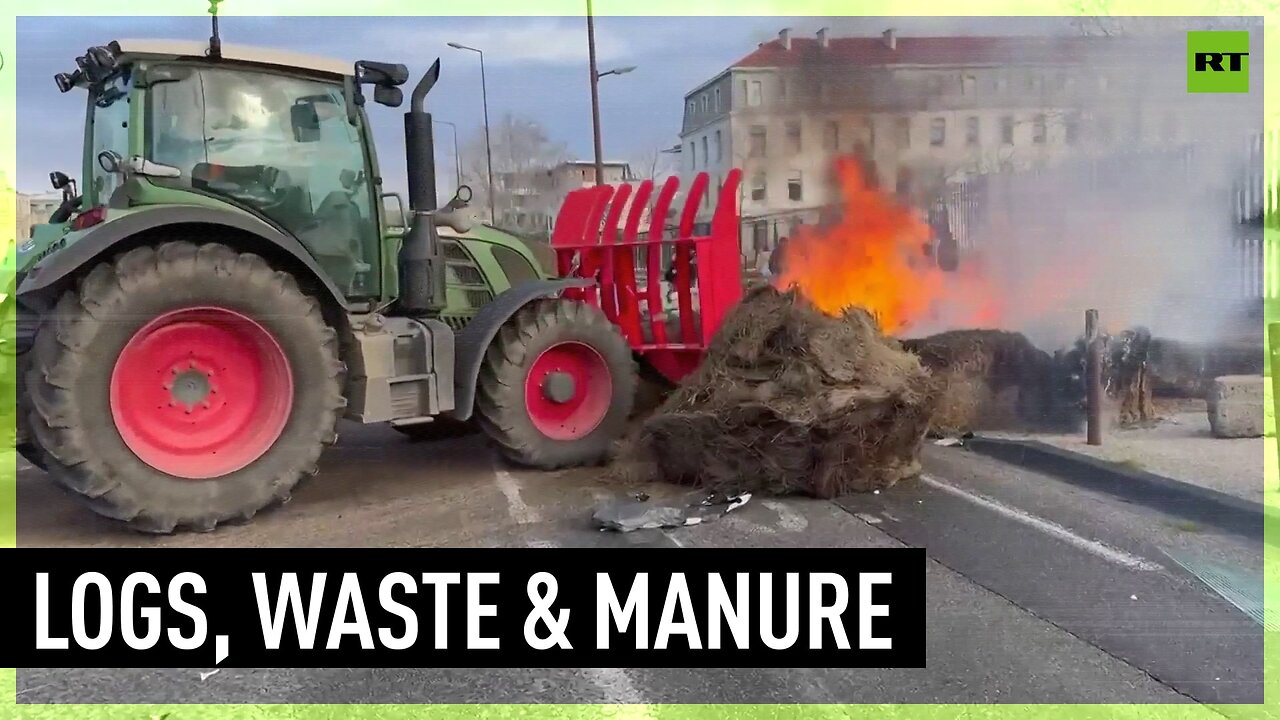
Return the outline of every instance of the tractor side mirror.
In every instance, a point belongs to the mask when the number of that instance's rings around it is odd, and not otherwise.
[[[403,93],[400,88],[382,85],[375,86],[374,95],[374,99],[378,104],[394,108],[399,107],[403,101]]]
[[[100,168],[105,172],[112,175],[122,173],[124,170],[122,157],[118,152],[108,150],[99,153],[96,157]]]
[[[76,79],[72,74],[66,73],[59,73],[55,75],[55,82],[60,92],[65,93],[70,92],[75,86]]]
[[[71,179],[64,173],[60,171],[54,171],[49,174],[52,187],[56,190],[62,190],[71,184]]]
[[[469,204],[473,196],[472,189],[466,185],[460,185],[455,193],[454,197],[450,201],[446,207],[455,209],[465,207]]]
[[[295,141],[308,143],[320,140],[320,117],[314,102],[300,101],[290,107],[290,115],[291,125]]]

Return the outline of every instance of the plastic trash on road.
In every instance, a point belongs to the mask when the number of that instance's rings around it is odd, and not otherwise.
[[[752,498],[749,493],[727,496],[714,493],[701,496],[699,500],[683,504],[665,504],[649,502],[649,495],[639,493],[629,498],[604,501],[598,504],[593,513],[592,520],[594,525],[600,529],[621,532],[631,532],[636,530],[674,528],[697,524],[724,515],[745,505]]]

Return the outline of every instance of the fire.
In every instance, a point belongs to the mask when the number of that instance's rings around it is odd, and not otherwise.
[[[827,314],[837,314],[847,308],[862,307],[876,317],[885,333],[897,333],[938,320],[941,313],[953,321],[961,318],[970,326],[995,327],[1004,313],[998,294],[989,289],[982,264],[973,262],[962,263],[958,272],[945,274],[924,250],[931,237],[931,228],[910,209],[899,205],[891,196],[867,184],[864,174],[855,158],[839,158],[834,169],[839,188],[841,218],[830,226],[801,226],[786,247],[782,270],[774,281],[777,288],[797,287],[802,295]]]

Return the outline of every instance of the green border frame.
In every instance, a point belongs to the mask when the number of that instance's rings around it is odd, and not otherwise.
[[[1260,705],[627,705],[487,705],[459,706],[374,705],[17,705],[15,669],[0,669],[0,708],[10,706],[13,718],[172,718],[176,720],[228,717],[323,720],[413,717],[429,712],[435,717],[480,720],[537,717],[564,719],[610,717],[618,720],[731,718],[742,720],[782,717],[837,718],[853,716],[919,720],[965,717],[1017,720],[1048,716],[1087,720],[1095,718],[1279,718],[1280,640],[1275,632],[1265,632],[1265,702]],[[1247,15],[1264,17],[1264,100],[1268,193],[1280,193],[1280,106],[1280,51],[1275,46],[1280,34],[1280,2],[1273,0],[1057,0],[1040,4],[1025,0],[972,0],[965,8],[969,16],[1180,16]],[[597,15],[915,16],[954,15],[955,3],[933,0],[911,3],[870,0],[851,12],[853,3],[828,0],[702,0],[693,6],[682,0],[595,0]],[[464,13],[435,10],[419,0],[253,0],[232,0],[219,7],[219,15],[337,15],[360,16],[397,15],[581,15],[585,10],[584,0],[494,0],[466,6]],[[0,289],[13,280],[12,254],[16,227],[16,200],[10,178],[16,177],[16,16],[0,17],[0,218],[0,247],[5,259],[0,268]],[[16,548],[16,457],[13,450],[14,402],[11,387],[0,389],[0,533],[0,548]],[[60,0],[55,13],[38,10],[30,15],[67,15],[200,16],[208,11],[208,0],[132,0],[124,12],[105,13],[99,0]],[[1267,625],[1280,625],[1275,608],[1280,599],[1280,520],[1276,512],[1265,514],[1265,592]],[[1272,511],[1280,509],[1280,440],[1265,444],[1265,505]],[[1268,287],[1280,282],[1276,252],[1280,247],[1280,214],[1268,214],[1265,249]],[[0,378],[13,378],[14,358],[0,351]],[[1268,437],[1276,437],[1274,404],[1267,400]],[[1267,303],[1266,323],[1280,322],[1280,304]],[[6,322],[1,330],[11,347],[15,327]]]

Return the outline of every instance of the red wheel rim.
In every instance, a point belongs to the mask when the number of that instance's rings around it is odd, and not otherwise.
[[[527,411],[534,426],[540,433],[554,440],[575,440],[586,436],[598,427],[607,413],[612,399],[612,378],[605,360],[595,349],[583,343],[571,341],[556,344],[546,349],[534,360],[526,380],[525,394]]]
[[[248,317],[224,308],[201,307],[172,311],[156,318],[134,334],[116,361],[110,381],[110,405],[114,424],[128,448],[143,462],[161,472],[185,479],[210,479],[237,471],[261,457],[278,439],[290,417],[294,383],[286,356],[270,332]]]

